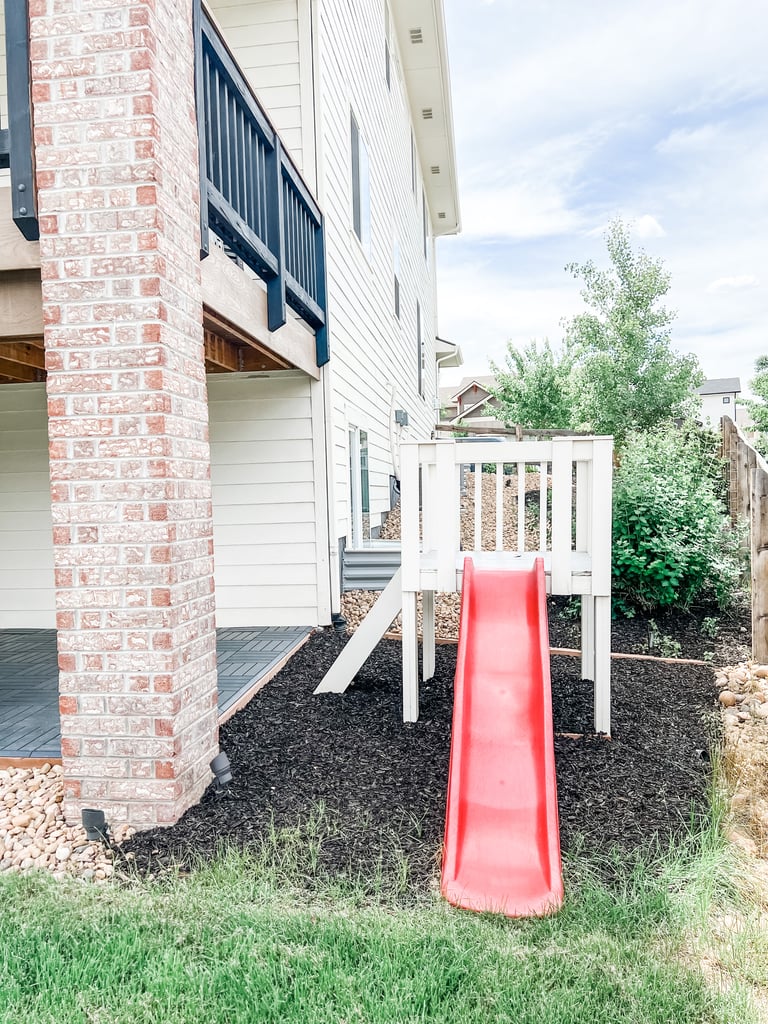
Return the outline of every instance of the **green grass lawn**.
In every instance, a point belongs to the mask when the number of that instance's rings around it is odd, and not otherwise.
[[[746,993],[768,985],[768,937],[757,928],[758,902],[728,881],[743,877],[712,827],[711,833],[647,865],[616,866],[615,880],[604,885],[583,856],[566,864],[567,901],[561,912],[548,919],[515,921],[457,911],[432,898],[409,902],[385,891],[373,899],[351,884],[307,883],[297,836],[270,838],[260,858],[225,853],[218,862],[183,879],[96,886],[78,881],[60,885],[46,877],[0,878],[0,1021],[16,1024],[250,1022],[335,1022],[505,1022],[547,1024],[662,1022],[748,1022],[758,1020]]]

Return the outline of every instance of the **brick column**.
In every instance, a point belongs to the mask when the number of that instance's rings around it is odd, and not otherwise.
[[[198,799],[211,776],[207,765],[217,750],[216,682],[210,473],[199,260],[198,171],[194,98],[191,0],[30,0],[32,73],[46,352],[65,804],[68,819],[78,819],[82,806],[103,807],[109,820],[143,826],[171,822]]]

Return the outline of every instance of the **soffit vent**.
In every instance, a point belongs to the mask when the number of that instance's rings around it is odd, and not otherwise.
[[[433,119],[433,108],[423,108],[422,111],[422,116],[424,120],[429,120]]]
[[[421,28],[410,29],[410,42],[413,44],[423,44],[423,34]]]
[[[444,212],[438,212],[438,219],[446,219],[446,213]]]
[[[438,165],[434,165],[430,168],[432,175],[436,175],[440,174],[440,168]]]

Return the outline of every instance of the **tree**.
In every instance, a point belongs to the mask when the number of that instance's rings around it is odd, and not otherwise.
[[[768,452],[768,355],[760,355],[755,362],[755,376],[750,382],[750,386],[755,398],[745,401],[755,430],[759,433],[758,446],[763,453]]]
[[[518,425],[528,428],[568,429],[572,423],[570,384],[571,360],[567,351],[560,356],[552,350],[549,341],[545,339],[540,350],[535,339],[521,350],[508,342],[505,360],[507,369],[502,369],[491,362],[491,369],[496,379],[495,385],[488,390],[501,403],[497,413],[507,427]]]
[[[695,388],[704,380],[695,355],[678,355],[670,345],[670,326],[676,314],[660,304],[670,287],[670,278],[661,261],[631,249],[628,227],[618,220],[610,224],[605,238],[611,267],[601,270],[591,261],[569,264],[566,269],[585,282],[581,295],[590,310],[573,318],[567,326],[567,341],[574,358],[573,390],[576,416],[579,425],[599,433],[613,434],[619,446],[630,431],[653,429],[656,425],[692,414],[696,400]]]

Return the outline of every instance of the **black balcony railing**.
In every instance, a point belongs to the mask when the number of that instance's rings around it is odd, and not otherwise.
[[[330,359],[326,316],[325,251],[323,221],[320,210],[213,23],[196,0],[194,10],[196,92],[201,190],[202,255],[207,256],[209,229],[218,235],[230,250],[267,282],[269,330],[276,330],[286,322],[286,303],[315,330],[318,366]],[[32,241],[39,237],[35,200],[30,90],[28,0],[4,0],[5,14],[9,125],[0,129],[0,168],[10,168],[13,197],[13,217],[22,233]]]
[[[325,294],[325,253],[322,215],[315,202],[215,26],[197,0],[195,4],[196,92],[200,158],[202,254],[207,255],[210,229],[222,239],[227,247],[267,283],[268,328],[275,331],[286,322],[286,303],[316,331],[317,365],[323,365],[329,359]]]
[[[6,43],[6,61],[8,116],[8,126],[0,129],[0,168],[10,169],[13,219],[26,239],[33,241],[39,238],[34,181],[32,135],[32,112],[30,90],[28,11],[28,0],[4,0]]]

